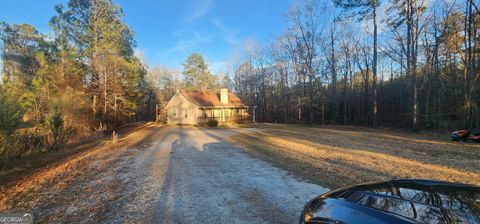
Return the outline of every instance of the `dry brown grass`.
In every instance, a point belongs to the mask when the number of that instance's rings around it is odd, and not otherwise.
[[[294,173],[312,182],[331,188],[335,188],[351,184],[395,178],[424,178],[475,184],[480,184],[480,146],[472,143],[459,143],[449,141],[448,135],[442,136],[430,134],[423,134],[386,130],[351,127],[322,127],[316,126],[270,125],[265,124],[257,126],[266,130],[261,133],[249,133],[233,136],[231,140],[246,146],[246,150]]]
[[[132,156],[140,152],[134,147],[129,146],[141,145],[158,126],[152,123],[145,124],[131,127],[120,135],[118,143],[114,144],[108,141],[101,145],[45,168],[5,186],[0,186],[0,212],[34,212],[36,220],[43,222],[66,222],[65,217],[78,218],[78,220],[67,220],[71,222],[90,220],[101,220],[105,217],[90,217],[94,215],[105,215],[121,200],[117,197],[126,185],[121,178],[122,169]],[[67,207],[59,205],[71,205]]]

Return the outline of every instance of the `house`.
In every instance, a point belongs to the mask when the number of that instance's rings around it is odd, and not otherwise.
[[[180,124],[201,125],[205,124],[210,120],[216,120],[220,123],[236,123],[255,122],[255,106],[247,106],[235,95],[229,90],[224,88],[218,91],[214,90],[205,90],[183,89],[178,91],[170,100],[165,107],[168,124]]]

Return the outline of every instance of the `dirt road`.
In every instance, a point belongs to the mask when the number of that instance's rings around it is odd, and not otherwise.
[[[19,212],[27,210],[33,212],[39,222],[64,222],[71,221],[83,223],[87,222],[122,223],[292,223],[296,222],[304,203],[311,198],[328,190],[317,185],[306,183],[282,170],[251,156],[223,139],[235,133],[258,131],[254,129],[206,129],[191,127],[150,127],[148,132],[134,134],[123,139],[125,144],[131,139],[143,137],[133,145],[119,146],[115,149],[102,149],[78,159],[77,164],[69,164],[64,167],[54,168],[52,176],[34,177],[19,184],[13,189],[4,189],[6,199],[0,202],[0,211]]]

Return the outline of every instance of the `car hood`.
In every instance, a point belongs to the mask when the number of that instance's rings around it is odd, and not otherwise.
[[[438,181],[410,179],[401,179],[384,182],[380,182],[357,185],[341,189],[327,193],[313,200],[322,201],[319,205],[324,205],[327,200],[331,205],[333,200],[343,203],[351,203],[350,207],[363,214],[369,214],[373,217],[372,212],[382,213],[378,217],[388,216],[409,222],[434,223],[480,223],[480,187],[471,185],[458,184]]]

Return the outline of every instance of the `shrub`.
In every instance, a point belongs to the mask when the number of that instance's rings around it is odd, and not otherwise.
[[[16,163],[15,161],[30,151],[37,150],[39,145],[41,147],[42,142],[41,138],[36,146],[33,141],[33,134],[29,134],[25,131],[18,131],[9,136],[4,134],[0,134],[0,170],[10,168]],[[41,137],[37,136],[35,137]]]
[[[11,136],[7,136],[4,134],[0,134],[0,170],[4,168],[9,162],[11,160],[20,156],[22,152],[16,147],[15,147],[13,139]]]
[[[4,168],[11,160],[18,158],[24,153],[24,149],[20,143],[21,143],[20,139],[16,133],[15,135],[16,130],[20,127],[21,121],[22,121],[23,111],[19,104],[15,103],[15,101],[11,99],[2,92],[0,95],[0,170]]]
[[[54,113],[46,120],[45,125],[45,132],[46,130],[45,137],[46,143],[49,151],[52,151],[57,149],[62,146],[65,142],[65,137],[64,120],[62,114],[57,111]]]
[[[4,137],[8,137],[14,133],[15,131],[19,126],[23,115],[23,111],[21,107],[17,104],[2,94],[0,94],[0,132],[1,132],[7,136]]]
[[[216,120],[209,120],[208,119],[207,124],[209,127],[214,127],[218,126],[218,121]]]

